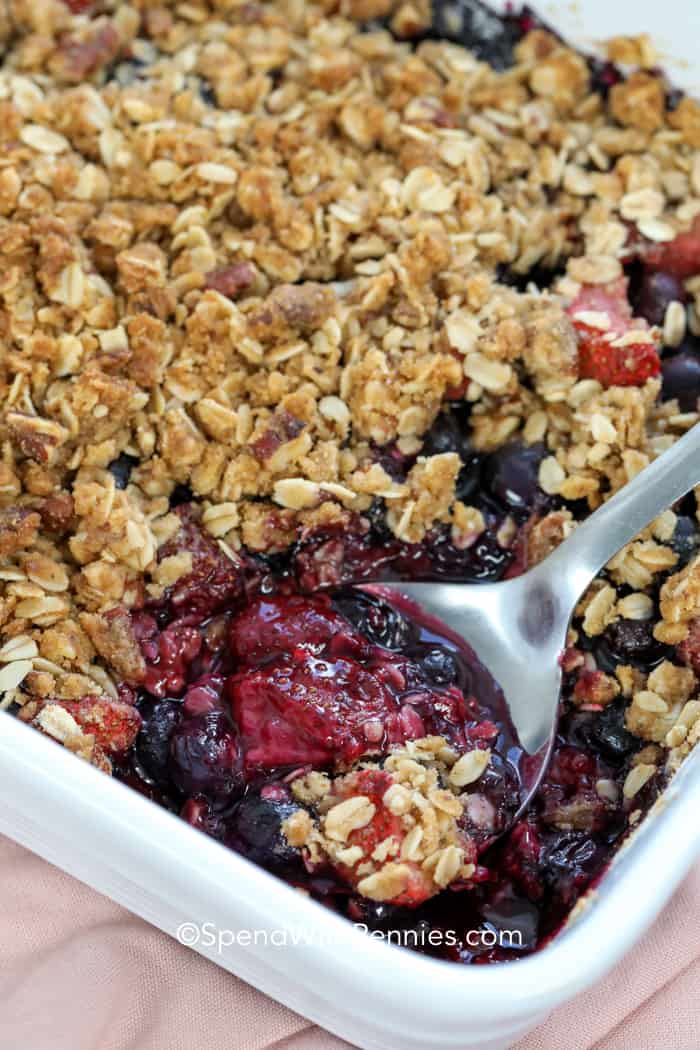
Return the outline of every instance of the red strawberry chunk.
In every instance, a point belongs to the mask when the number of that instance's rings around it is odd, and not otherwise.
[[[78,700],[60,700],[60,704],[75,720],[85,732],[94,735],[96,743],[108,754],[117,754],[127,751],[135,740],[141,726],[141,717],[137,709],[129,704],[103,697],[86,696]]]
[[[391,774],[382,770],[362,770],[335,781],[334,785],[338,802],[357,796],[368,798],[375,808],[375,813],[368,825],[350,832],[347,841],[347,848],[359,847],[364,857],[370,857],[379,844],[393,841],[391,857],[399,858],[402,844],[407,834],[400,817],[392,813],[383,803],[384,794],[396,782]],[[388,903],[405,907],[416,907],[435,894],[437,889],[431,877],[417,864],[403,859],[402,865],[410,870],[409,882],[405,889]],[[352,865],[336,863],[335,868],[342,879],[356,888],[364,876],[357,869],[361,867],[362,860]]]
[[[68,38],[64,39],[59,46],[66,74],[73,81],[83,80],[112,62],[119,54],[121,43],[119,34],[112,24],[100,25],[93,34],[79,41]]]
[[[222,295],[232,299],[236,298],[255,281],[255,271],[248,261],[240,261],[225,267],[211,271],[205,275],[206,288],[215,290]]]
[[[202,649],[202,636],[195,628],[181,622],[175,622],[157,636],[157,646],[153,637],[143,642],[144,654],[149,662],[143,680],[144,688],[153,695],[162,698],[168,695],[179,696],[185,688],[187,672],[191,663]],[[141,633],[137,629],[137,636],[141,638]]]
[[[581,378],[589,378],[597,380],[603,387],[620,386],[642,386],[648,379],[656,377],[660,371],[660,360],[655,345],[650,343],[635,343],[620,347],[614,347],[602,340],[588,339],[580,346],[579,365],[579,374]]]
[[[187,575],[180,578],[166,593],[173,615],[190,618],[190,622],[199,622],[226,603],[232,603],[243,597],[243,562],[238,563],[231,560],[211,537],[204,533],[194,512],[190,505],[181,505],[176,511],[183,524],[176,534],[159,549],[158,556],[159,560],[182,551],[188,551],[192,557],[192,569]]]
[[[644,256],[644,263],[647,269],[655,271],[662,271],[682,280],[700,274],[700,216],[698,215],[689,231],[678,235],[673,241],[653,246]]]
[[[331,794],[325,800],[325,854],[336,873],[362,896],[403,907],[415,908],[440,891],[446,883],[434,877],[433,869],[447,840],[434,839],[428,855],[413,852],[424,839],[423,829],[416,843],[415,832],[427,812],[431,812],[431,793],[437,789],[436,781],[428,790],[421,803],[406,817],[406,799],[411,807],[421,791],[401,786],[401,777],[384,769],[366,767],[333,780]],[[364,811],[361,826],[348,829],[331,823],[331,814],[335,808],[351,799],[357,800]],[[458,830],[456,823],[452,828],[454,837],[448,844],[460,846],[464,863],[473,869],[477,859],[476,843],[469,836]],[[449,830],[449,819],[456,820],[455,812],[448,818],[444,809],[442,834]],[[369,873],[376,877],[372,886],[362,884]],[[433,829],[427,835],[434,835],[438,825],[428,822],[424,827]],[[392,798],[386,796],[390,788],[396,788]],[[413,835],[413,843],[406,842],[409,835]],[[456,872],[462,879],[466,872]]]
[[[245,769],[270,768],[281,765],[308,763],[322,765],[335,761],[352,762],[368,752],[375,752],[386,746],[387,741],[406,739],[407,734],[401,722],[398,702],[386,686],[354,660],[339,658],[332,661],[319,658],[299,647],[291,656],[232,677],[230,687],[235,719],[240,728],[245,754]]]
[[[587,329],[587,324],[577,321],[577,314],[584,312],[593,312],[607,315],[609,330],[617,336],[623,336],[632,326],[632,310],[628,298],[628,280],[623,277],[605,285],[584,285],[569,307],[567,311],[576,325]],[[636,319],[632,327],[642,329],[648,328],[648,323],[643,319]]]
[[[302,645],[317,652],[334,636],[340,633],[346,634],[355,641],[358,648],[366,648],[366,644],[360,635],[353,631],[346,620],[332,609],[330,600],[323,596],[313,598],[292,596],[261,598],[247,606],[231,623],[230,634],[230,645],[233,652],[242,663],[252,663],[280,653],[290,652]]]
[[[579,377],[595,379],[605,387],[616,386],[639,386],[660,373],[661,366],[657,341],[645,341],[641,338],[626,345],[622,339],[630,333],[647,331],[649,327],[645,319],[633,317],[627,294],[628,279],[622,278],[605,286],[584,286],[567,310],[579,335]],[[585,314],[599,314],[604,327],[593,325]]]

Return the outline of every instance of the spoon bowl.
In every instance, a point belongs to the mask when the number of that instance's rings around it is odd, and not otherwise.
[[[561,659],[574,609],[591,581],[616,553],[666,509],[700,483],[700,424],[655,460],[592,514],[545,560],[522,575],[506,581],[487,584],[385,582],[364,589],[399,593],[439,620],[467,642],[502,689],[519,744],[529,756],[520,807],[510,825],[519,817],[537,790],[544,775],[556,733],[562,677]]]

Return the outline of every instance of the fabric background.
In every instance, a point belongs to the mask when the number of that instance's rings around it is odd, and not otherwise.
[[[0,1050],[266,1050],[346,1050],[348,1045],[279,1005],[7,839],[0,837]],[[656,1050],[697,1050],[700,1046],[700,869],[698,865],[643,942],[598,987],[565,1006],[517,1046],[517,1050]]]

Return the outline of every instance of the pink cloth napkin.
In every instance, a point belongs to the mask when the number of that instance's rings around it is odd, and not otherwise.
[[[271,1050],[343,1050],[348,1044],[304,1020],[7,839],[0,837],[0,1050]],[[696,1050],[700,1045],[700,919],[700,866],[696,868],[646,938],[602,984],[561,1009],[518,1045],[518,1050],[656,1050]]]

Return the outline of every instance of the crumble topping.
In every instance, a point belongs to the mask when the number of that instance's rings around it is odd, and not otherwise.
[[[659,640],[675,644],[687,641],[693,626],[697,621],[700,602],[700,556],[695,558],[683,569],[666,580],[661,589],[659,604],[662,620],[655,628],[655,635]]]
[[[589,444],[590,419],[600,414],[594,391],[577,390],[577,342],[560,300],[537,292],[520,294],[492,281],[501,262],[523,275],[536,264],[555,267],[569,258],[572,280],[596,283],[616,280],[629,222],[663,221],[674,236],[692,219],[691,197],[668,192],[668,177],[686,178],[690,159],[683,136],[669,130],[664,109],[626,140],[627,108],[640,124],[640,94],[662,90],[659,79],[641,72],[613,89],[608,110],[589,92],[587,67],[579,56],[539,29],[516,48],[517,66],[499,74],[454,45],[427,41],[415,49],[310,5],[283,3],[261,7],[250,22],[233,5],[227,23],[212,21],[206,4],[196,5],[197,17],[120,5],[89,22],[55,0],[38,17],[29,4],[14,4],[19,37],[5,60],[2,87],[9,131],[3,170],[6,327],[11,346],[5,419],[11,451],[8,482],[26,498],[111,482],[100,472],[123,451],[141,460],[123,502],[125,535],[116,537],[115,567],[94,569],[99,597],[113,573],[151,571],[157,544],[152,527],[175,483],[188,483],[208,509],[237,504],[237,519],[223,535],[230,546],[270,547],[254,499],[292,510],[285,533],[313,522],[323,501],[337,501],[339,513],[365,510],[376,487],[362,483],[372,466],[371,445],[397,441],[415,452],[449,391],[462,385],[475,410],[476,447],[496,447],[535,415],[562,468],[548,483],[566,498],[596,501],[654,453],[654,430],[669,436],[692,420],[650,420],[654,390],[611,393],[610,411],[630,420],[634,432]],[[418,538],[454,503],[452,478],[442,471],[440,509],[414,506],[407,535]],[[389,524],[400,536],[414,485],[401,483]],[[71,551],[85,565],[98,552]],[[39,54],[52,79],[37,78]]]
[[[359,770],[333,778],[313,772],[292,781],[292,795],[308,808],[296,810],[282,825],[289,845],[303,849],[310,865],[322,865],[330,861],[361,895],[371,900],[416,906],[452,883],[466,881],[474,874],[477,851],[464,817],[466,798],[473,810],[477,795],[460,797],[459,789],[477,781],[491,761],[489,749],[476,749],[459,756],[443,737],[426,737],[393,749],[381,763],[363,762]]]
[[[497,71],[457,44],[411,40],[430,25],[430,4],[371,0],[310,4],[287,0],[261,5],[230,0],[148,3],[13,0],[0,8],[0,38],[6,48],[0,73],[0,384],[0,704],[106,772],[140,727],[121,686],[139,687],[148,671],[131,612],[187,587],[199,564],[197,552],[179,546],[184,524],[171,505],[181,486],[197,505],[200,522],[232,577],[245,551],[274,555],[322,528],[350,531],[379,505],[391,538],[414,545],[443,525],[456,549],[470,549],[489,529],[482,510],[459,496],[461,461],[456,452],[425,452],[426,435],[446,405],[468,404],[473,449],[491,453],[515,438],[543,447],[538,484],[558,504],[521,528],[506,518],[496,540],[526,567],[541,560],[576,527],[568,502],[593,510],[698,421],[697,406],[660,398],[659,351],[700,333],[700,104],[689,98],[671,101],[646,36],[610,41],[609,57],[637,68],[605,94],[592,89],[589,64],[550,33],[537,27],[516,45],[513,68]],[[622,793],[632,801],[661,770],[674,771],[700,737],[700,557],[683,563],[674,545],[677,516],[670,509],[614,558],[580,603],[565,659],[577,709],[602,712],[624,699],[626,729],[647,743],[631,762]],[[462,789],[477,782],[491,760],[487,748],[454,755],[435,737],[336,777],[310,772],[292,784],[300,808],[286,822],[287,839],[314,863],[330,858],[365,898],[414,902],[473,875],[475,859]],[[623,624],[646,625],[665,655],[650,673],[622,663],[613,671],[597,668],[588,645]],[[653,323],[632,314],[624,268],[636,256],[672,267],[680,291]],[[592,805],[577,798],[549,813],[556,828],[586,828]],[[599,778],[598,800],[613,802],[616,783]],[[394,830],[374,843],[370,833],[381,816]],[[321,559],[332,583],[335,557],[331,542]],[[409,466],[394,470],[388,448]]]

